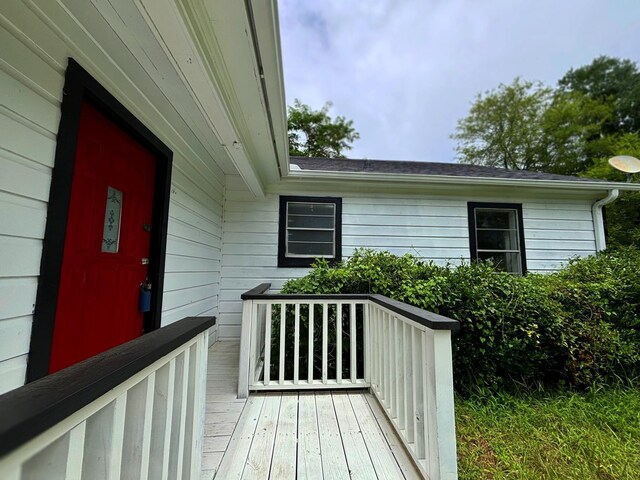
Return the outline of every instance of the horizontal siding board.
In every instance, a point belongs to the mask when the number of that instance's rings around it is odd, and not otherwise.
[[[31,316],[24,316],[20,317],[0,320],[0,362],[23,355],[28,354],[29,350],[32,321]]]
[[[174,272],[165,275],[164,284],[164,288],[165,292],[206,285],[219,285],[219,276],[217,272],[194,272],[178,273]]]
[[[219,245],[221,241],[221,236],[215,235],[204,231],[185,222],[178,218],[173,217],[169,219],[168,230],[169,235],[205,245]]]
[[[216,295],[212,297],[208,297],[195,302],[180,306],[176,308],[165,310],[163,313],[162,321],[163,327],[189,316],[203,316],[207,312],[214,312],[214,316],[217,312],[218,304],[218,299]]]
[[[44,129],[55,135],[57,131],[60,117],[60,112],[59,105],[52,103],[34,91],[17,79],[4,71],[0,70],[0,104]]]
[[[165,291],[163,299],[163,306],[166,310],[170,310],[206,299],[216,297],[218,293],[218,285],[205,285],[203,286],[193,287],[185,289],[168,292]]]
[[[534,219],[549,220],[569,220],[574,221],[578,220],[592,222],[592,214],[590,209],[566,211],[564,210],[548,210],[535,208],[523,208],[523,220],[526,221]]]
[[[222,233],[221,226],[215,223],[215,219],[202,216],[190,210],[175,202],[170,202],[169,217],[174,219],[178,219],[182,222],[215,236],[221,237]]]
[[[25,278],[0,278],[0,320],[14,317],[31,315],[34,309],[38,280],[35,276]]]
[[[449,248],[462,248],[469,249],[469,244],[467,230],[464,235],[460,235],[460,232],[456,232],[459,236],[453,235],[449,237],[443,236],[438,237],[434,236],[426,237],[413,237],[397,235],[391,236],[366,236],[362,235],[356,236],[343,236],[343,247],[372,247],[376,248],[387,247],[408,247],[435,248],[442,247],[444,243]]]
[[[8,116],[0,110],[0,144],[4,150],[33,161],[44,166],[53,167],[55,151],[55,139],[48,135],[44,135],[40,132],[17,120]]]
[[[221,260],[221,253],[219,248],[215,246],[206,245],[188,240],[178,237],[169,236],[167,240],[167,254],[191,257],[215,260]]]
[[[179,272],[220,272],[220,261],[196,258],[171,255],[167,255],[165,270],[166,273]]]
[[[23,277],[38,276],[40,272],[40,259],[42,251],[42,240],[20,238],[18,237],[9,237],[0,235],[0,278],[5,277]]]
[[[44,201],[48,201],[51,178],[51,170],[47,168],[39,168],[37,164],[22,158],[11,152],[5,150],[0,145],[0,191],[11,193],[34,199]]]
[[[435,227],[464,227],[468,224],[466,215],[454,217],[444,216],[416,216],[368,215],[342,215],[343,225],[349,225],[350,227],[361,226],[368,226],[375,227],[383,225],[386,227],[405,227],[410,226]]]
[[[0,43],[3,47],[0,51],[0,58],[6,66],[4,70],[10,72],[20,72],[23,77],[30,79],[37,87],[40,92],[47,95],[52,101],[60,101],[64,82],[64,76],[61,69],[54,68],[49,64],[45,62],[21,41],[19,40],[3,26],[0,29]],[[34,35],[40,29],[36,27],[44,28],[39,20],[35,20],[34,27],[28,29],[30,35]],[[46,43],[51,44],[60,42],[53,41]]]
[[[0,362],[0,395],[23,385],[25,381],[28,355],[26,354],[20,356],[14,357],[4,361]]]
[[[525,230],[525,238],[528,242],[531,239],[548,240],[556,242],[560,239],[563,241],[574,241],[578,240],[585,241],[593,241],[595,246],[595,238],[593,230],[578,230],[556,229],[558,230],[550,229],[537,229],[529,228]]]
[[[557,220],[533,219],[527,218],[523,218],[523,220],[525,231],[530,228],[537,229],[558,230],[565,229],[589,231],[593,231],[593,221],[575,220],[571,219]]]
[[[40,239],[44,238],[44,234],[46,221],[46,204],[32,199],[24,198],[4,192],[0,192],[0,226],[2,233],[17,237],[36,239]]]

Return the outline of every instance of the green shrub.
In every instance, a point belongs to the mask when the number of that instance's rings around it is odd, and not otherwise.
[[[377,293],[459,320],[462,329],[453,336],[454,376],[458,392],[478,388],[504,389],[515,384],[563,384],[581,387],[636,377],[640,364],[640,291],[640,251],[630,248],[569,262],[566,268],[557,273],[548,275],[531,274],[521,277],[496,271],[490,263],[479,263],[439,266],[408,255],[400,257],[388,253],[364,249],[357,250],[349,259],[335,266],[319,260],[306,277],[288,281],[283,288],[283,293]]]

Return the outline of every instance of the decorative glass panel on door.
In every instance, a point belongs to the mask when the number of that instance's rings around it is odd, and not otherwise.
[[[119,249],[119,242],[123,195],[122,192],[108,185],[107,194],[107,199],[105,213],[103,233],[102,246],[101,251],[107,253],[117,253]]]

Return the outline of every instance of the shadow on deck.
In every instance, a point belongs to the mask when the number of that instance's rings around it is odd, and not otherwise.
[[[302,478],[331,479],[365,478],[412,479],[421,477],[374,397],[364,390],[340,391],[275,392],[251,394],[248,400],[237,399],[237,376],[239,357],[239,342],[217,342],[209,349],[205,430],[202,471],[202,479],[269,478],[286,479]]]

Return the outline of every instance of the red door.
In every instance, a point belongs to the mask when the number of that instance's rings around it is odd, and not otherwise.
[[[153,155],[114,123],[86,102],[82,106],[61,274],[49,372],[54,372],[137,337],[143,332],[143,316],[138,307],[140,284],[146,281],[149,255],[156,161]]]

